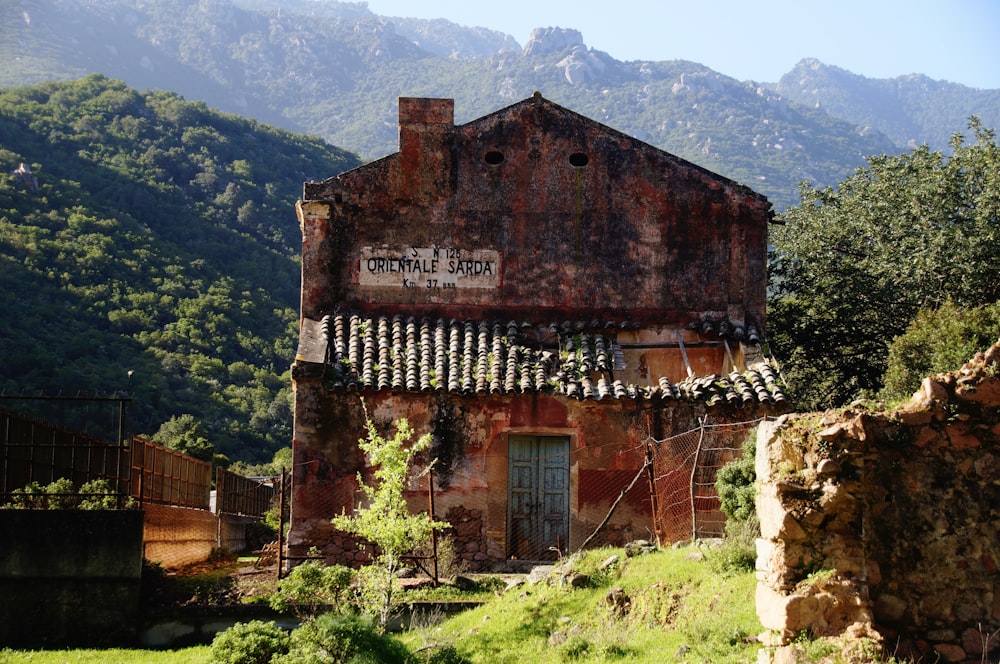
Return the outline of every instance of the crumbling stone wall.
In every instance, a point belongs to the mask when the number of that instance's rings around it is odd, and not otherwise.
[[[965,663],[996,662],[1000,656],[1000,438],[1000,342],[956,372],[928,377],[910,402],[895,410],[878,410],[859,403],[841,411],[790,415],[760,426],[756,459],[757,504],[761,525],[758,553],[757,613],[766,629],[761,662],[796,662],[800,656],[793,641],[801,632],[831,640],[843,647],[848,661],[869,661],[879,649],[902,660]]]

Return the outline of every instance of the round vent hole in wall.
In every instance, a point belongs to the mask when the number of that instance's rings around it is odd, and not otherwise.
[[[570,164],[575,167],[581,167],[586,166],[589,162],[589,158],[586,154],[582,153],[574,153],[570,155],[569,160]]]
[[[497,151],[489,151],[484,154],[484,159],[487,164],[493,165],[497,165],[501,164],[504,160],[504,156],[501,152]]]

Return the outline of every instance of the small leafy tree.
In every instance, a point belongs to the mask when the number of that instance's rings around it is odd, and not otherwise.
[[[434,521],[425,513],[410,514],[404,492],[415,455],[430,447],[431,435],[426,433],[411,445],[406,446],[414,432],[405,418],[396,421],[396,435],[389,440],[381,436],[365,408],[367,436],[359,441],[359,447],[365,452],[369,464],[373,469],[373,484],[366,484],[360,472],[357,479],[368,503],[351,514],[343,514],[332,519],[334,526],[342,531],[356,535],[363,539],[358,546],[364,546],[364,541],[375,545],[377,553],[373,563],[359,570],[358,581],[362,607],[376,618],[380,627],[384,629],[395,607],[396,573],[401,566],[402,557],[427,540],[435,529],[447,527],[447,523]]]

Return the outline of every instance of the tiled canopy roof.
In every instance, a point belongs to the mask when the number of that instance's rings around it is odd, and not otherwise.
[[[765,361],[744,372],[688,378],[676,384],[661,376],[654,386],[627,384],[614,378],[614,371],[624,369],[624,358],[615,338],[619,324],[567,323],[538,326],[527,323],[474,321],[337,314],[324,317],[321,323],[321,337],[326,346],[326,381],[334,388],[419,391],[444,391],[466,395],[538,393],[557,394],[576,399],[649,399],[703,401],[711,405],[723,404],[781,403],[787,401],[778,384],[777,372]]]

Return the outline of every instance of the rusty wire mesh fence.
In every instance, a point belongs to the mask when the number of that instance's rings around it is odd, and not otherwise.
[[[21,413],[0,409],[0,504],[6,502],[14,492],[30,484],[47,485],[64,478],[71,480],[76,487],[95,479],[107,480],[113,493],[122,499],[132,497],[142,504],[148,502],[204,509],[208,509],[212,477],[210,463],[193,458],[139,437],[132,437],[128,444],[119,444],[42,421]]]
[[[142,504],[149,502],[208,510],[210,502],[211,479],[211,463],[194,458],[140,437],[132,436],[129,451],[130,493]]]
[[[33,484],[45,486],[59,479],[68,478],[76,487],[95,479],[106,480],[114,493],[122,497],[129,495],[125,470],[127,466],[127,447],[99,439],[93,436],[35,420],[30,417],[0,408],[0,447],[2,454],[0,473],[0,504],[5,503],[15,491]]]
[[[662,542],[668,542],[724,536],[726,517],[721,510],[716,485],[717,472],[727,463],[742,456],[744,442],[762,420],[745,422],[720,424],[701,423],[698,428],[661,440],[651,438],[647,440],[648,457],[651,463],[654,492],[654,528]]]

